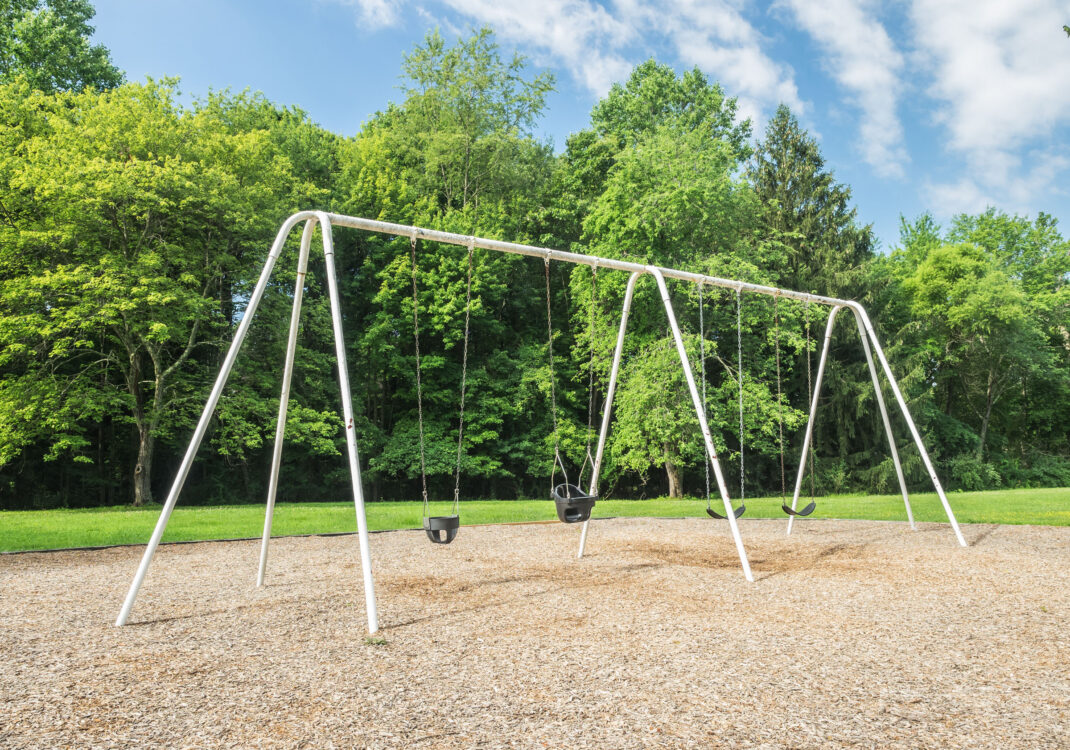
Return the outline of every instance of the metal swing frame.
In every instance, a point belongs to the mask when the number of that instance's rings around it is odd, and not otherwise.
[[[272,461],[256,586],[264,584],[303,293],[314,229],[319,226],[321,230],[351,482],[356,519],[369,634],[377,632],[379,626],[353,410],[341,316],[332,231],[335,226],[540,258],[629,273],[589,490],[589,494],[597,496],[599,476],[611,418],[627,324],[637,282],[644,276],[652,276],[657,284],[725,510],[731,532],[746,580],[754,580],[700,397],[666,283],[666,278],[831,306],[801,456],[809,449],[833,327],[839,310],[848,308],[854,315],[869,368],[911,528],[915,526],[909,497],[874,359],[875,352],[960,545],[967,546],[929,456],[864,308],[856,302],[672,269],[318,211],[302,211],[289,216],[277,234],[206,403],[115,623],[119,627],[127,622],[146,575],[275,266],[294,227],[303,222]],[[801,460],[791,507],[797,504],[806,462]],[[590,523],[583,524],[577,558],[584,554]],[[789,534],[795,517],[788,518]]]

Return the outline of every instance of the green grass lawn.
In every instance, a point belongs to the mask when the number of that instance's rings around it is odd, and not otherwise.
[[[6,551],[146,543],[159,515],[159,506],[144,508],[116,507],[76,510],[0,511],[0,551]],[[1070,487],[950,494],[949,499],[960,523],[1070,525]],[[263,504],[198,507],[183,507],[180,502],[170,521],[163,541],[180,541],[260,536],[264,511]],[[355,531],[354,507],[348,502],[278,503],[272,532],[277,535]],[[902,498],[895,496],[838,496],[819,498],[817,512],[810,518],[842,518],[884,520],[905,520]],[[461,514],[463,524],[550,520],[556,518],[552,502],[548,501],[472,501],[462,503]],[[660,499],[639,501],[608,500],[597,503],[595,517],[623,516],[704,517],[705,501]],[[368,525],[372,530],[418,528],[421,521],[421,505],[416,502],[384,502],[367,504]],[[911,497],[916,521],[946,521],[937,496],[931,493],[919,493]],[[787,518],[780,509],[780,498],[757,498],[748,501],[746,518]],[[432,513],[448,513],[447,503],[433,508]]]

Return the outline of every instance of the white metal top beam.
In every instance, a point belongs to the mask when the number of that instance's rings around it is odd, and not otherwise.
[[[431,241],[464,246],[472,245],[484,249],[623,271],[631,273],[649,273],[653,266],[631,262],[465,235],[336,214],[326,214],[331,224],[369,231],[407,237],[415,237]],[[850,302],[845,300],[688,272],[665,267],[657,267],[664,277],[714,286],[794,299],[832,306],[850,306]]]

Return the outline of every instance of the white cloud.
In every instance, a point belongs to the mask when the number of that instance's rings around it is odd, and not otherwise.
[[[398,23],[400,17],[399,13],[401,4],[405,0],[334,0],[345,5],[354,6],[359,11],[359,21],[363,27],[373,30],[392,26]]]
[[[491,0],[443,0],[447,6],[482,23],[491,24],[502,37],[546,50],[595,95],[604,95],[612,83],[623,80],[645,54],[628,55],[630,45],[650,42],[652,37],[664,37],[675,48],[681,63],[701,69],[723,85],[729,95],[738,97],[742,116],[760,120],[764,111],[783,101],[801,113],[805,109],[789,68],[770,59],[762,50],[760,35],[743,16],[737,0],[678,0],[667,5],[649,0],[615,0],[612,13],[592,0],[548,0],[539,4],[504,3]]]
[[[545,52],[566,69],[591,92],[597,95],[605,94],[613,83],[626,77],[632,66],[620,53],[620,49],[637,38],[637,30],[612,15],[601,5],[585,0],[543,0],[539,2],[516,3],[491,0],[442,0],[444,5],[478,23],[492,26],[500,37],[524,45],[530,45]]]
[[[636,28],[652,28],[669,38],[683,64],[698,67],[723,85],[729,95],[738,97],[741,114],[752,119],[759,127],[769,110],[781,103],[788,104],[798,115],[806,112],[806,105],[799,96],[790,67],[772,60],[762,49],[763,38],[751,23],[744,17],[739,0],[679,0],[670,4],[632,2],[627,6]]]
[[[853,104],[861,110],[860,145],[863,158],[881,175],[900,177],[904,175],[903,164],[909,159],[903,144],[903,129],[897,113],[898,100],[901,89],[899,74],[904,64],[904,60],[881,23],[874,15],[871,0],[782,0],[781,4],[789,9],[797,21],[829,56],[823,63],[838,83],[848,91]]]
[[[682,64],[698,67],[723,85],[728,95],[738,97],[741,115],[758,121],[781,101],[801,114],[807,108],[799,96],[790,67],[772,60],[762,49],[763,38],[741,13],[742,0],[680,0],[665,5],[654,0],[614,0],[609,7],[593,0],[541,0],[537,2],[504,2],[500,0],[437,0],[422,7],[425,11],[433,6],[447,9],[476,24],[490,24],[501,38],[547,58],[546,64],[562,67],[593,95],[603,97],[613,83],[625,80],[633,66],[650,55],[649,46],[654,41],[667,41],[676,51]],[[403,0],[335,0],[359,7],[363,23],[384,25],[397,24]]]
[[[932,78],[928,93],[942,105],[935,115],[936,122],[946,127],[950,149],[964,157],[968,175],[956,184],[933,187],[934,195],[944,198],[948,204],[967,204],[983,193],[994,205],[1019,204],[1026,210],[1035,210],[1035,202],[1051,191],[1059,174],[1068,167],[1065,157],[1053,156],[1045,149],[1024,150],[1041,143],[1070,120],[1070,46],[1061,26],[1067,22],[1067,8],[1058,0],[913,0],[911,14],[920,60]]]
[[[1070,158],[1050,151],[1028,152],[1024,159],[1032,166],[1022,175],[1022,157],[1008,157],[1014,168],[1001,171],[1001,180],[993,181],[985,172],[969,174],[949,183],[925,183],[923,191],[935,215],[942,218],[961,213],[977,213],[993,205],[1011,213],[1032,214],[1040,210],[1052,210],[1053,206],[1037,205],[1059,195],[1065,202],[1065,192],[1058,187],[1058,178],[1070,168]]]

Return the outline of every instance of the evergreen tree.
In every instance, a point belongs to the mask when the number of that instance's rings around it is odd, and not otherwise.
[[[781,105],[769,122],[763,139],[758,145],[747,175],[760,203],[760,235],[764,241],[782,247],[785,265],[780,274],[780,283],[789,288],[836,296],[853,296],[859,293],[858,282],[861,266],[874,254],[871,226],[859,226],[856,220],[856,210],[849,205],[851,194],[849,187],[835,181],[834,175],[827,169],[816,140],[803,129],[787,106]]]

